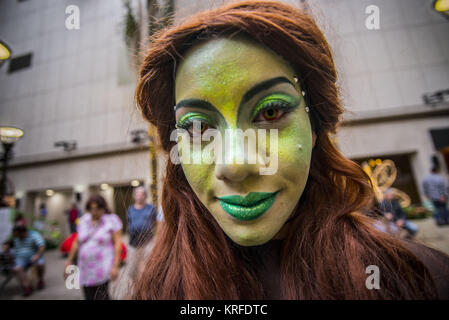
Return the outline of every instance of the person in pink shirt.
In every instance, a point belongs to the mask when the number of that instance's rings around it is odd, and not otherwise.
[[[121,237],[122,223],[119,217],[109,211],[106,201],[102,196],[98,195],[89,198],[86,207],[86,212],[79,220],[77,227],[78,237],[72,247],[67,259],[65,271],[68,266],[73,264],[74,257],[78,252],[77,259],[80,274],[79,275],[80,284],[83,288],[84,293],[86,300],[109,300],[108,288],[109,286],[109,281],[113,281],[117,278],[119,270],[121,247]]]

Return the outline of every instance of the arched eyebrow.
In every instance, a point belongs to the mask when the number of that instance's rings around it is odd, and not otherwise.
[[[239,105],[238,119],[243,105],[250,100],[256,95],[260,92],[268,89],[278,84],[283,83],[287,83],[291,84],[295,89],[296,87],[290,80],[285,77],[275,77],[261,82],[255,85],[244,94]],[[174,108],[175,112],[179,109],[183,107],[193,107],[203,109],[214,112],[217,112],[224,121],[224,118],[217,108],[209,102],[205,100],[192,98],[194,99],[186,99],[182,100],[176,104]]]
[[[223,116],[218,109],[214,106],[208,101],[200,99],[193,98],[191,99],[186,99],[182,100],[175,105],[175,112],[179,109],[183,107],[190,107],[202,109],[213,112],[218,114],[219,117],[224,124],[226,122]]]
[[[240,107],[246,103],[250,100],[257,94],[262,91],[266,90],[280,83],[288,83],[295,87],[295,86],[290,80],[285,77],[276,77],[261,82],[257,84],[247,91],[243,96],[240,103]]]
[[[209,102],[205,100],[199,99],[184,99],[177,103],[175,107],[175,111],[183,107],[192,107],[204,109],[209,111],[218,112],[218,110]]]
[[[261,82],[257,84],[247,91],[243,96],[239,105],[237,117],[239,120],[243,109],[243,106],[249,101],[256,95],[261,92],[265,90],[267,90],[276,85],[282,83],[286,83],[290,84],[296,89],[295,85],[287,78],[285,77],[276,77]]]
[[[262,91],[266,90],[277,84],[282,83],[288,83],[295,87],[293,83],[285,77],[277,77],[270,79],[266,80],[257,84],[247,91],[243,96],[240,103],[240,106],[244,104],[253,98],[257,94]],[[210,102],[204,100],[198,99],[185,99],[176,104],[175,111],[182,107],[189,106],[193,106],[205,109],[211,111],[218,111]]]

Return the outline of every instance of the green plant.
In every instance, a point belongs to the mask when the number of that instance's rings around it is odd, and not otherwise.
[[[127,10],[127,12],[125,18],[125,41],[128,47],[129,47],[133,44],[133,40],[138,33],[139,29],[139,25],[135,17],[134,17],[130,2],[131,1],[128,0],[124,1],[124,5]]]
[[[430,216],[432,212],[428,209],[424,207],[416,205],[410,205],[409,207],[403,208],[403,209],[406,214],[406,218],[409,219],[422,219],[426,218]]]
[[[35,221],[36,223],[29,229],[39,232],[42,236],[46,243],[46,249],[49,250],[54,249],[58,247],[61,241],[61,234],[59,224],[57,221],[50,221],[43,219],[36,219]]]

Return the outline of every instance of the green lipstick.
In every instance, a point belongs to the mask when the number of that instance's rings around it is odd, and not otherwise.
[[[242,220],[246,221],[256,219],[264,213],[271,207],[275,200],[278,191],[273,193],[265,192],[252,192],[244,197],[238,195],[234,195],[219,197],[218,198],[221,208],[230,215],[238,220]]]

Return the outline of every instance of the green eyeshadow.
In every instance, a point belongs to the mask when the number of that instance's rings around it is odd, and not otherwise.
[[[252,117],[254,117],[265,108],[272,108],[275,104],[276,108],[285,109],[294,109],[298,106],[300,101],[299,99],[283,93],[274,93],[261,99],[256,105],[252,112]]]
[[[212,125],[215,123],[214,122],[210,117],[205,115],[201,113],[191,112],[190,112],[182,116],[177,122],[175,127],[180,128],[187,129],[194,121],[198,121],[205,122],[208,124]]]

